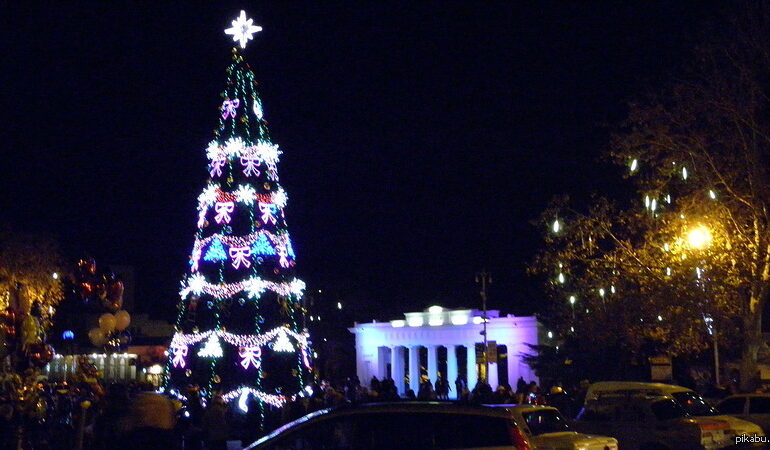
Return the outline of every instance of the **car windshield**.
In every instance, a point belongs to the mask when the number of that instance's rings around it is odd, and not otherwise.
[[[659,420],[669,420],[684,417],[688,415],[686,410],[676,401],[670,398],[668,399],[663,399],[652,403],[651,408],[655,417]]]
[[[557,410],[551,409],[544,409],[523,413],[522,415],[528,427],[533,435],[539,435],[547,433],[570,431],[570,428],[566,421]]]
[[[717,410],[705,402],[705,400],[699,395],[693,392],[678,392],[672,394],[676,401],[686,410],[689,415],[696,416],[710,416],[719,414]]]

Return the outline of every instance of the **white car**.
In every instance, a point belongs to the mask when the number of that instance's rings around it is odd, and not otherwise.
[[[504,408],[510,412],[515,422],[531,444],[533,450],[618,450],[618,441],[611,437],[578,433],[571,428],[567,421],[556,408],[548,406],[522,405],[486,405],[488,406]]]
[[[587,391],[586,402],[600,395],[615,392],[636,392],[650,396],[669,396],[675,399],[688,414],[693,417],[707,417],[711,419],[721,420],[728,423],[732,434],[736,436],[749,436],[764,437],[765,433],[759,425],[730,415],[721,414],[693,390],[680,386],[661,383],[637,382],[616,382],[598,382],[591,385]]]

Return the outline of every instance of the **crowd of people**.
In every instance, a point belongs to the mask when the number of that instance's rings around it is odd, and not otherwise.
[[[354,376],[338,382],[319,381],[312,386],[312,394],[281,409],[267,409],[250,399],[244,410],[236,411],[217,394],[207,400],[201,397],[198,389],[192,386],[174,398],[155,392],[155,387],[143,383],[113,384],[105,387],[92,383],[41,382],[42,395],[35,407],[39,409],[35,418],[24,425],[26,436],[19,436],[19,423],[9,405],[0,401],[0,433],[4,447],[13,447],[18,439],[48,448],[125,449],[148,448],[225,449],[227,440],[239,439],[243,442],[252,442],[261,434],[316,410],[348,404],[375,402],[456,400],[474,404],[550,404],[573,417],[582,401],[580,394],[587,385],[574,388],[572,396],[560,385],[554,385],[545,393],[535,381],[527,382],[521,377],[514,387],[502,383],[494,388],[481,379],[470,388],[462,377],[452,383],[440,376],[433,382],[423,376],[416,393],[411,388],[400,396],[394,379],[373,377],[365,386]]]

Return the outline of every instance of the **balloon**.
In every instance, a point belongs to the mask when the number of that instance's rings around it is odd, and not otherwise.
[[[107,285],[103,282],[98,282],[94,284],[94,293],[97,298],[102,301],[104,301],[107,297]]]
[[[98,347],[104,345],[106,340],[106,336],[102,329],[98,328],[92,328],[88,334],[90,340],[94,345]]]
[[[96,265],[95,260],[91,257],[87,256],[80,259],[77,264],[78,266],[78,274],[83,276],[92,275],[96,275]]]
[[[127,331],[123,331],[117,338],[119,345],[120,350],[125,350],[130,342],[131,342],[131,334]]]
[[[104,308],[114,313],[120,309],[123,303],[123,298],[124,286],[121,280],[111,280],[106,285],[106,293],[105,298],[101,299],[101,303]]]
[[[116,324],[115,329],[119,331],[125,330],[130,324],[130,314],[124,310],[119,310],[115,315]]]
[[[84,282],[78,285],[78,292],[82,300],[88,300],[92,296],[93,290],[92,286],[89,282]]]
[[[52,346],[45,344],[41,343],[37,343],[29,346],[27,350],[28,356],[31,363],[35,366],[39,368],[43,367],[53,360],[54,355],[54,351]]]
[[[98,321],[100,330],[101,329],[106,335],[114,330],[116,325],[116,321],[115,316],[109,313],[104,313],[106,314],[101,315]]]

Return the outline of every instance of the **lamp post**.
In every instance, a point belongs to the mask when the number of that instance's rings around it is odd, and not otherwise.
[[[706,226],[701,224],[693,228],[687,233],[686,239],[690,248],[700,251],[708,247],[712,240],[712,236],[711,232]],[[718,333],[715,321],[710,317],[703,316],[706,324],[708,332],[712,335],[713,339],[714,365],[714,379],[716,386],[720,385],[720,367],[718,341]],[[703,283],[701,286],[705,294],[705,286]]]
[[[487,285],[492,283],[491,275],[484,269],[476,275],[476,282],[481,284],[481,289],[480,293],[482,300],[482,306],[483,314],[482,318],[483,322],[483,329],[482,333],[484,341],[483,344],[484,373],[484,377],[487,382],[489,381],[488,374],[489,369],[488,352],[487,325],[488,318],[487,317]]]

